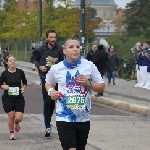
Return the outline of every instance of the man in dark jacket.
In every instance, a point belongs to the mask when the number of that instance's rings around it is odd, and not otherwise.
[[[47,42],[46,45],[41,46],[37,49],[34,60],[36,66],[39,70],[39,74],[41,81],[42,88],[42,92],[44,103],[44,117],[46,130],[45,133],[45,137],[50,137],[51,129],[51,124],[50,126],[51,118],[51,117],[53,113],[55,106],[55,101],[51,100],[49,97],[48,93],[46,92],[45,85],[45,80],[47,72],[50,70],[51,66],[52,66],[57,63],[63,60],[64,58],[63,50],[62,46],[58,45],[56,42],[56,38],[57,34],[55,30],[51,29],[46,32],[46,38]],[[57,86],[56,88],[58,88]]]
[[[103,77],[107,69],[108,61],[108,55],[105,50],[103,45],[98,45],[98,46],[97,50],[98,48],[97,56],[95,62],[96,67],[97,65],[98,70],[100,73],[103,79]],[[95,96],[103,96],[103,93],[99,93]]]
[[[91,49],[87,54],[86,60],[87,59],[88,61],[92,61],[95,65],[95,60],[97,56],[97,45],[93,45],[92,47],[92,51]]]

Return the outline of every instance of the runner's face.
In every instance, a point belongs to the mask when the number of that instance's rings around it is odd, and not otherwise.
[[[16,68],[16,59],[12,56],[11,55],[8,59],[8,63],[7,61],[8,65],[8,67],[14,68],[15,66]]]
[[[70,62],[75,62],[80,56],[80,44],[78,40],[68,40],[66,44],[66,49],[65,47],[63,51],[66,56],[66,59]]]
[[[55,46],[56,42],[56,33],[49,33],[47,38],[46,36],[46,39],[49,44],[49,45],[54,46]]]

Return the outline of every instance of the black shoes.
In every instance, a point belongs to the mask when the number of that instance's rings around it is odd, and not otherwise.
[[[46,132],[45,133],[45,137],[50,137],[50,133]]]

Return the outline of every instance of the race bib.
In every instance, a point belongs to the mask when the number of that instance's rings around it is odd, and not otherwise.
[[[8,94],[9,95],[19,95],[19,87],[9,87]]]
[[[47,57],[46,59],[46,65],[44,66],[51,67],[54,65],[54,63],[50,62]]]
[[[44,66],[51,67],[56,63],[53,63],[48,60],[48,58],[46,58],[46,65]],[[54,58],[57,59],[58,61],[58,58]]]
[[[85,96],[83,95],[67,95],[66,98],[66,105],[68,108],[75,109],[81,109],[85,107]]]

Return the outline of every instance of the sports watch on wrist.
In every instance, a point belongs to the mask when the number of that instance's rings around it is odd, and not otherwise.
[[[88,88],[91,88],[92,86],[92,82],[93,81],[89,80]]]

